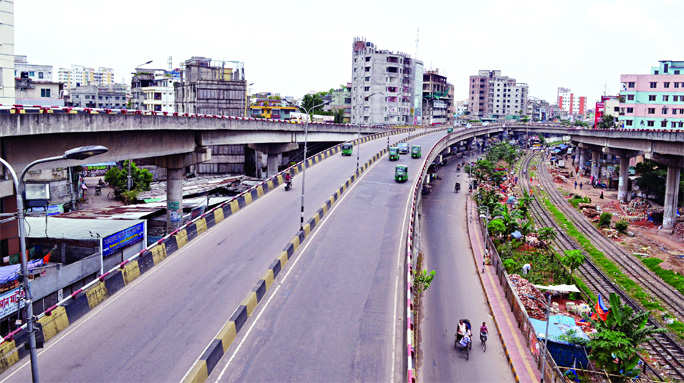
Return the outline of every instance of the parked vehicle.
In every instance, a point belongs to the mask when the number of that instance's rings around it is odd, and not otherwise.
[[[408,179],[408,167],[404,165],[397,165],[395,168],[395,181],[401,183],[406,182]]]
[[[400,155],[397,147],[390,147],[389,150],[389,159],[390,161],[394,161],[399,160]]]
[[[447,133],[452,133],[454,129],[453,127],[449,127],[447,130]]]
[[[411,157],[414,158],[420,158],[421,156],[421,146],[417,145],[413,145],[411,148]]]
[[[351,156],[353,153],[353,144],[351,143],[344,143],[342,146],[342,156]]]
[[[403,143],[399,143],[397,146],[398,149],[400,154],[408,154],[409,152],[409,147],[408,143],[407,143],[401,142]]]
[[[560,168],[565,168],[565,161],[563,160],[558,160],[557,162],[557,166]]]

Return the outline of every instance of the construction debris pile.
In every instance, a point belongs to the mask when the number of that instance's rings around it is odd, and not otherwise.
[[[529,317],[540,320],[545,320],[546,311],[546,307],[544,303],[546,299],[542,293],[529,282],[529,281],[517,274],[511,274],[509,277],[523,305],[527,311]],[[530,298],[531,296],[535,298]]]
[[[598,205],[589,203],[579,203],[578,208],[582,214],[593,220],[595,220],[599,218],[601,213],[600,208]]]

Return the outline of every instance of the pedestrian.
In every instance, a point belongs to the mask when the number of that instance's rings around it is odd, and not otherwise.
[[[523,275],[527,275],[531,268],[532,264],[528,263],[527,263],[522,266]]]
[[[577,189],[577,186],[578,184],[576,180],[574,183],[574,189]]]
[[[604,194],[603,189],[600,194],[599,198],[602,199],[604,198]]]
[[[582,189],[583,185],[584,184],[580,182],[579,186],[580,188],[581,191]]]

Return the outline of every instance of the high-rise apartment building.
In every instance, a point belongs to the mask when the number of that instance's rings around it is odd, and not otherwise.
[[[111,85],[115,83],[114,78],[114,70],[111,68],[100,67],[96,70],[93,68],[89,68],[82,65],[71,65],[71,69],[63,68],[58,68],[58,82],[61,82],[65,84],[65,88],[72,89],[79,86],[92,85]]]
[[[422,112],[423,118],[422,125],[445,124],[453,124],[453,86],[447,82],[446,76],[440,75],[438,69],[425,71],[423,75],[423,88],[422,95],[423,99]]]
[[[582,115],[586,114],[587,110],[587,100],[585,96],[577,96],[572,93],[571,89],[567,88],[559,87],[557,90],[557,97],[558,105],[561,109],[566,111],[572,115]]]
[[[625,74],[621,75],[622,90],[620,96],[618,126],[624,128],[663,129],[684,129],[684,61],[661,60],[657,67],[651,67],[651,74]]]
[[[230,116],[244,116],[246,108],[246,83],[244,71],[244,63],[235,61],[218,61],[202,57],[194,57],[185,61],[180,74],[180,82],[175,84],[175,108],[177,112],[182,113],[221,115]]]
[[[421,61],[411,58],[409,54],[385,50],[381,50],[372,43],[362,38],[354,38],[352,49],[351,123],[356,124],[387,125],[408,124],[415,124],[420,123],[422,116],[422,97],[423,65]]]
[[[519,83],[513,78],[502,76],[500,70],[480,70],[476,76],[470,76],[469,85],[469,111],[471,115],[483,118],[504,118],[507,116],[519,116],[527,111],[528,89],[527,83]]]
[[[7,105],[15,104],[15,100],[14,47],[14,2],[10,1],[0,0],[0,104]]]

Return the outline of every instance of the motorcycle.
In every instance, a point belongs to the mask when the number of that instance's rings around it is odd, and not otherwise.
[[[292,183],[291,181],[287,181],[285,184],[284,190],[287,191],[289,191],[292,187]]]

